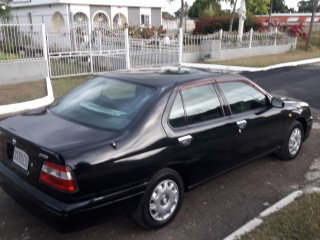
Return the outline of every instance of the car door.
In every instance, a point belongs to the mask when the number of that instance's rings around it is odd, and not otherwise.
[[[234,153],[235,139],[237,129],[229,117],[225,115],[215,88],[211,82],[206,84],[193,86],[186,86],[176,89],[169,103],[169,110],[167,116],[165,116],[165,129],[170,140],[177,154],[184,162],[185,169],[190,177],[190,186],[228,169],[231,165]]]
[[[233,164],[236,165],[241,163],[241,162],[250,160],[258,156],[275,150],[282,142],[285,120],[284,114],[281,108],[272,107],[269,97],[259,88],[252,83],[247,81],[228,81],[226,82],[217,83],[219,88],[223,94],[229,106],[231,114],[230,116],[231,120],[238,129],[236,141],[236,157]]]

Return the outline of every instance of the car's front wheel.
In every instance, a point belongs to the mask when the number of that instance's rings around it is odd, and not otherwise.
[[[285,160],[289,160],[293,159],[297,156],[300,151],[303,141],[304,137],[304,133],[303,128],[300,122],[295,122],[291,127],[289,133],[286,138],[281,149],[277,154],[280,159]]]
[[[134,213],[134,217],[135,221],[144,227],[154,229],[160,228],[164,226],[170,222],[176,215],[180,208],[182,202],[183,196],[184,191],[183,182],[180,175],[175,171],[169,168],[165,168],[156,173],[151,179],[146,190],[146,191],[141,200],[138,207]]]

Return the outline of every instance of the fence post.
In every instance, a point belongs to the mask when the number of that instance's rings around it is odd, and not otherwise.
[[[48,50],[46,34],[45,24],[43,22],[42,25],[42,33],[43,49],[43,55],[45,62],[46,60],[47,68],[47,76],[50,77],[51,77],[51,68],[49,62],[48,54]]]
[[[90,69],[92,75],[94,73],[93,62],[93,54],[92,39],[93,39],[92,36],[92,27],[90,22],[87,22],[88,26],[88,32],[89,30],[88,35],[89,46],[90,56]]]
[[[294,39],[294,49],[292,50],[296,50],[297,46],[297,39],[298,39],[297,35]]]
[[[223,30],[221,29],[220,28],[219,35],[219,40],[222,41],[223,34]]]
[[[182,63],[183,46],[183,29],[181,28],[179,28],[179,45],[178,60],[180,66]]]
[[[278,45],[277,44],[277,39],[278,29],[279,28],[275,27],[275,37],[274,46]]]
[[[250,35],[249,44],[249,48],[252,48],[253,32],[253,28],[251,28],[250,31]]]
[[[125,55],[126,65],[126,69],[131,69],[130,62],[130,49],[129,34],[128,28],[126,28],[124,29],[125,45]]]

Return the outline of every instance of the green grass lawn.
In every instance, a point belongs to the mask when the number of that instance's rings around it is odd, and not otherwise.
[[[311,240],[320,239],[320,209],[319,205],[320,201],[320,193],[314,193],[310,194],[306,194],[302,196],[294,202],[289,205],[278,212],[265,218],[263,224],[250,233],[242,237],[241,236],[241,240],[291,240],[295,239],[300,240]]]

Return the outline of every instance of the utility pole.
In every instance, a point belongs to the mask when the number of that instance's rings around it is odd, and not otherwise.
[[[310,47],[311,38],[312,34],[312,30],[315,16],[316,11],[318,6],[319,0],[313,0],[313,5],[314,3],[313,8],[312,15],[310,24],[309,29],[307,40],[306,44],[305,51],[308,51]]]
[[[179,28],[182,28],[183,24],[184,9],[184,0],[181,0],[180,18]]]

